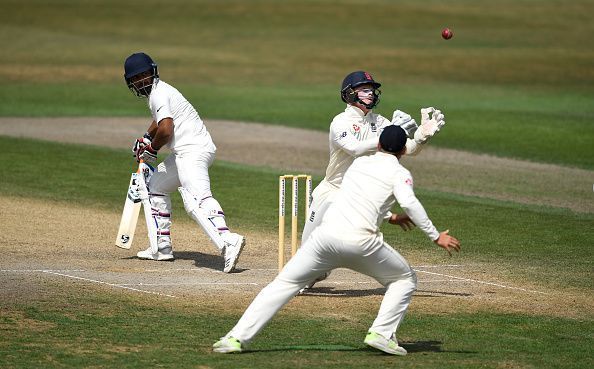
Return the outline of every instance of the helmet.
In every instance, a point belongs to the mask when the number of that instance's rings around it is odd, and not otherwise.
[[[375,81],[369,73],[364,71],[355,71],[346,76],[342,82],[341,93],[341,97],[343,101],[349,104],[358,103],[363,105],[369,109],[371,109],[379,103],[379,96],[382,92],[378,88],[382,85]],[[371,84],[374,90],[373,96],[373,100],[371,103],[367,104],[360,100],[354,90],[357,87],[365,84]]]
[[[127,85],[131,91],[140,97],[149,95],[151,91],[153,83],[159,77],[157,65],[147,54],[142,52],[138,53],[131,54],[125,61],[124,66],[125,71],[124,76]],[[144,79],[138,81],[132,82],[132,78],[148,71],[152,71],[152,74]]]

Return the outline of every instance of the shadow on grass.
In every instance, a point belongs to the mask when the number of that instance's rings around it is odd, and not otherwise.
[[[244,352],[253,354],[260,353],[290,351],[339,351],[362,352],[371,352],[383,355],[390,355],[370,347],[355,347],[343,345],[295,345],[291,346],[286,346],[269,349],[264,349],[248,350]],[[406,349],[409,354],[415,353],[430,352],[440,353],[444,352],[467,353],[472,354],[477,352],[467,351],[457,351],[443,350],[441,341],[430,340],[428,341],[417,341],[401,342],[399,345]]]
[[[314,296],[337,297],[357,297],[381,295],[385,294],[385,288],[381,287],[372,289],[337,289],[333,287],[321,287],[315,287],[304,291],[300,296]],[[417,290],[414,295],[414,297],[432,297],[455,296],[473,296],[469,293],[464,293],[441,291]]]
[[[359,290],[349,289],[337,289],[333,287],[313,287],[315,288],[308,289],[299,295],[302,296],[315,296],[338,297],[358,297],[379,295],[383,295],[385,292],[385,288],[382,287],[373,289],[363,289]]]
[[[194,265],[199,268],[205,268],[214,270],[218,271],[222,271],[224,266],[224,260],[222,256],[210,254],[206,254],[199,252],[178,251],[174,251],[175,259],[184,260],[190,260],[194,261]],[[236,268],[232,273],[240,273],[249,269]],[[121,258],[129,260],[139,259],[135,256]]]
[[[205,268],[221,271],[224,266],[224,260],[222,256],[218,255],[209,254],[205,254],[200,252],[190,251],[182,251],[178,252],[174,251],[174,254],[177,259],[186,260],[193,260],[196,267]]]
[[[463,297],[472,296],[474,295],[470,293],[456,292],[438,291],[424,290],[418,290],[414,293],[414,297],[432,297],[453,296],[461,296]]]

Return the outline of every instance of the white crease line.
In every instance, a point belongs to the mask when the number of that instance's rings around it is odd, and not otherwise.
[[[219,270],[215,270],[208,268],[203,268],[197,267],[199,268],[182,268],[162,269],[146,269],[142,271],[147,272],[175,272],[179,271],[196,272],[201,272],[205,271],[215,273],[219,273],[223,274],[223,272]]]
[[[125,289],[143,293],[152,294],[169,297],[176,298],[176,296],[161,293],[157,292],[142,290],[130,287],[123,285],[114,284],[102,281],[95,280],[61,273],[45,270],[44,273],[52,274],[65,277],[96,283]]]
[[[444,265],[427,265],[411,266],[414,268],[442,268],[440,267],[454,268],[463,267],[464,265],[451,264],[448,264]]]
[[[250,282],[199,282],[195,283],[146,283],[126,284],[122,284],[119,286],[131,286],[135,285],[140,286],[180,286],[185,285],[183,286],[204,285],[251,285],[258,286],[260,283]]]
[[[41,272],[85,272],[86,270],[60,270],[40,269],[31,269],[29,270],[0,270],[0,272],[24,273]]]
[[[433,280],[420,280],[417,282],[422,283],[435,283],[452,282],[467,282],[465,281],[458,280],[452,279],[437,279]]]
[[[225,275],[228,274],[220,270],[216,270],[208,268],[200,267],[195,268],[183,268],[161,269],[146,269],[142,271],[147,272],[176,272],[180,271],[193,272],[207,272]],[[241,272],[244,273],[254,271],[273,271],[278,272],[278,269],[274,268],[275,269],[267,269],[249,268],[251,269],[246,269]],[[230,274],[236,274],[235,272]]]
[[[215,270],[208,268],[200,267],[195,268],[181,268],[159,269],[145,269],[144,272],[175,272],[180,271],[197,272],[201,272],[205,271],[220,274],[226,274],[219,270]],[[451,264],[447,264],[445,265],[429,265],[415,266],[415,268],[460,268],[465,265]],[[267,271],[278,272],[278,268],[251,268],[246,270],[243,272],[256,271]],[[347,268],[337,268],[339,269],[350,270]]]
[[[495,283],[482,281],[471,279],[459,277],[438,273],[416,270],[417,272],[440,276],[444,277],[451,278],[461,281],[473,282],[476,283],[490,285],[498,287],[503,288],[518,290],[526,292],[536,293],[548,295],[549,294],[541,291],[530,290],[518,287],[513,287]]]

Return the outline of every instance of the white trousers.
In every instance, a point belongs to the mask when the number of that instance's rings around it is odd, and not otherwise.
[[[338,190],[338,189],[332,186],[323,180],[315,189],[312,194],[312,201],[310,205],[308,216],[304,226],[301,238],[301,244],[305,243],[313,231],[315,229],[320,225],[326,211],[333,201],[333,197]]]
[[[216,155],[211,152],[193,152],[181,154],[171,154],[162,162],[158,165],[148,184],[150,201],[158,224],[158,239],[159,249],[171,247],[170,229],[171,225],[171,206],[170,193],[175,192],[180,185],[190,191],[200,202],[200,207],[206,210],[208,214],[216,214],[214,222],[219,232],[229,231],[225,222],[223,210],[217,200],[212,197],[208,170],[214,161]]]
[[[348,268],[374,278],[387,289],[377,316],[370,329],[389,339],[397,330],[409,306],[417,282],[415,273],[404,258],[390,246],[384,242],[382,234],[370,236],[368,235],[345,237],[344,233],[339,232],[320,226],[313,232],[308,240],[289,261],[277,277],[260,292],[244,313],[236,325],[227,335],[234,337],[247,344],[257,335],[279,310],[305,286],[308,282],[325,273],[340,267]]]

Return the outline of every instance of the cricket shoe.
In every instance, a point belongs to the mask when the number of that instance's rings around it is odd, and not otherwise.
[[[299,292],[299,294],[302,294],[308,290],[313,288],[316,283],[324,280],[328,278],[330,274],[330,272],[325,272],[325,273],[318,277],[313,281],[302,288]]]
[[[225,265],[223,270],[225,273],[229,273],[233,271],[236,265],[240,255],[246,242],[245,237],[235,233],[226,233],[222,235],[225,246],[224,251],[223,250]]]
[[[391,339],[387,339],[383,336],[373,331],[369,331],[364,340],[365,344],[389,354],[403,356],[407,354],[406,350],[400,346],[398,344],[395,340]]]
[[[222,337],[220,340],[213,344],[213,351],[219,353],[239,353],[243,351],[242,343],[237,339],[233,337]]]
[[[150,246],[147,250],[141,251],[137,253],[137,257],[141,259],[161,261],[174,261],[174,256],[171,248],[169,247],[160,250],[156,253],[152,253]]]

